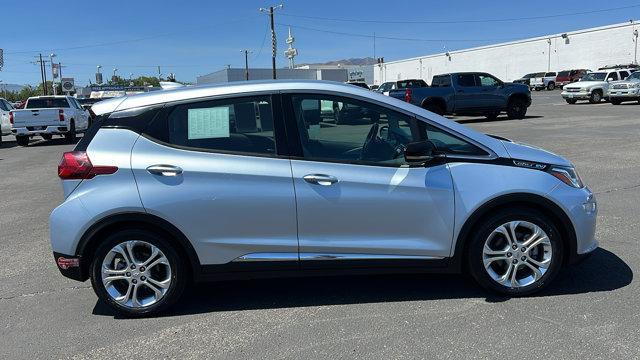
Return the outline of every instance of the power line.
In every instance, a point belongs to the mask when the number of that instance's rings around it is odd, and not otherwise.
[[[367,34],[343,32],[323,29],[314,28],[303,26],[291,24],[281,23],[277,23],[278,25],[307,30],[332,34],[365,38],[377,39],[381,39],[402,41],[425,42],[473,42],[496,41],[507,41],[514,40],[514,38],[490,39],[436,39],[414,38],[407,38],[390,36],[378,35]]]
[[[534,16],[529,17],[507,18],[480,19],[458,20],[378,20],[356,19],[338,18],[311,16],[286,13],[284,12],[280,14],[283,16],[313,20],[318,20],[342,22],[362,23],[385,24],[454,24],[502,22],[522,21],[533,20],[538,20],[563,17],[584,15],[605,12],[630,9],[640,7],[640,4],[627,6],[586,11],[550,15]]]

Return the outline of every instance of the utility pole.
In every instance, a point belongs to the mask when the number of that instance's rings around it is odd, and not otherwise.
[[[547,71],[550,72],[550,68],[551,54],[551,45],[552,43],[550,38],[547,39],[548,45],[548,67]]]
[[[270,6],[268,9],[264,8],[260,8],[259,11],[264,13],[268,13],[270,17],[270,25],[272,41],[272,75],[273,79],[276,79],[276,59],[277,49],[276,36],[274,24],[274,10],[283,8],[283,4],[275,6]]]
[[[39,54],[36,61],[32,63],[35,64],[37,63],[40,67],[40,71],[42,83],[42,94],[46,96],[47,94],[46,81],[46,73],[45,66],[46,60],[42,60],[42,54]]]
[[[158,74],[158,81],[162,80],[161,79],[161,70],[160,66],[157,66]]]
[[[248,81],[249,79],[249,75],[248,58],[248,54],[253,52],[247,49],[242,50],[240,51],[243,52],[245,57],[245,80]]]
[[[637,58],[638,40],[638,31],[636,28],[633,32],[635,46],[634,55],[634,64],[638,65]]]

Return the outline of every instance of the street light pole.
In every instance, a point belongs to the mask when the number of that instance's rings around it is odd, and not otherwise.
[[[276,79],[276,59],[277,49],[276,36],[274,24],[274,10],[283,8],[283,4],[275,6],[271,6],[267,9],[265,8],[260,8],[259,11],[268,13],[270,17],[270,25],[272,41],[272,75],[273,79]]]
[[[53,58],[56,57],[56,54],[52,53],[50,55],[51,70],[52,76],[52,82],[53,94],[54,96],[57,95],[57,90],[55,82],[55,76],[56,78],[54,71],[54,65]]]

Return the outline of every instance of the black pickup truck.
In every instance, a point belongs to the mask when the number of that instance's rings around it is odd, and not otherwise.
[[[505,111],[510,119],[520,119],[525,117],[528,108],[531,104],[531,95],[529,87],[522,84],[506,83],[487,73],[471,72],[435,75],[430,87],[390,90],[389,96],[406,101],[441,115],[449,114],[474,116],[479,115],[485,116],[490,119],[495,119],[501,112]]]

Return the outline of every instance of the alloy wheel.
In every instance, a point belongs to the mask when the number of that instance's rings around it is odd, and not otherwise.
[[[504,287],[512,289],[526,287],[539,281],[549,269],[553,255],[551,242],[545,231],[533,223],[525,221],[510,221],[499,226],[491,232],[485,241],[482,255],[485,270],[493,280]]]
[[[116,245],[107,253],[102,263],[101,272],[102,283],[109,296],[120,305],[129,308],[142,308],[155,304],[163,298],[171,286],[171,267],[169,261],[163,252],[157,247],[147,242],[139,240],[129,240]]]

